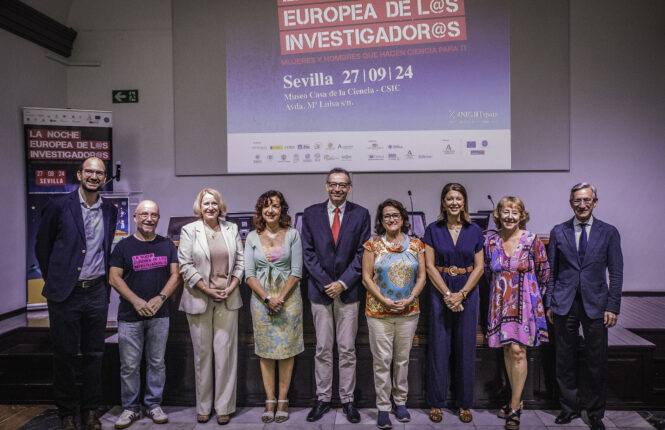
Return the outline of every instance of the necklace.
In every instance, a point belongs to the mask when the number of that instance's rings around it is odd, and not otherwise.
[[[212,227],[204,222],[204,224],[206,228],[214,233],[214,232],[218,232],[221,231],[221,228],[218,222],[214,227]]]
[[[460,230],[461,232],[462,224],[456,224],[452,226],[448,224],[447,225],[448,230],[455,233],[455,234],[459,234]]]
[[[384,242],[389,245],[392,246],[401,246],[403,239],[401,238],[401,234],[395,238],[391,240],[385,235],[383,237]]]

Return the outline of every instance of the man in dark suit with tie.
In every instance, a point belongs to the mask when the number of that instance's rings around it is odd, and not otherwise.
[[[325,202],[310,206],[304,211],[302,228],[303,260],[308,273],[308,296],[310,300],[317,341],[315,360],[315,373],[317,389],[317,403],[307,416],[307,422],[318,421],[330,408],[333,374],[333,344],[337,341],[339,364],[339,395],[347,420],[352,423],[360,422],[360,416],[353,403],[356,378],[356,362],[355,343],[358,321],[359,301],[364,290],[361,281],[361,263],[364,242],[369,239],[371,222],[367,209],[346,200],[352,186],[349,172],[341,168],[334,168],[328,174],[326,184],[329,199]]]
[[[602,420],[605,409],[607,374],[608,329],[616,324],[620,308],[623,276],[623,261],[619,234],[616,228],[593,217],[592,213],[598,202],[596,188],[588,183],[580,183],[571,188],[570,203],[575,217],[554,227],[551,232],[548,253],[551,270],[545,301],[548,319],[554,324],[554,334],[556,353],[556,377],[562,411],[554,421],[558,424],[567,424],[579,416],[578,393],[578,382],[576,376],[576,362],[577,340],[580,323],[583,330],[589,396],[586,406],[590,427],[595,430],[605,428]],[[608,286],[606,273],[610,273]]]
[[[74,416],[80,408],[82,426],[87,430],[102,429],[95,412],[102,402],[101,379],[102,361],[105,345],[105,333],[109,299],[108,271],[111,246],[115,231],[117,215],[117,208],[99,196],[99,190],[104,184],[106,177],[105,165],[101,159],[93,157],[85,160],[77,172],[80,187],[75,191],[50,201],[44,209],[36,239],[35,253],[45,282],[42,294],[47,300],[54,357],[54,398],[61,420],[61,429],[76,430]],[[75,360],[79,351],[83,354],[82,385],[80,401],[76,386]]]

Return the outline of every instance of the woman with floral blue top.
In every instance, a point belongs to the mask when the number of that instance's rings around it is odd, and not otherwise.
[[[407,211],[401,203],[395,200],[389,199],[381,203],[376,211],[375,230],[379,236],[365,242],[362,266],[363,283],[367,290],[366,311],[369,333],[370,347],[373,357],[373,365],[377,407],[378,411],[377,427],[384,429],[393,428],[388,414],[391,409],[391,393],[395,408],[394,413],[400,422],[410,422],[410,415],[405,405],[408,391],[408,367],[410,352],[420,313],[418,298],[425,284],[426,276],[424,253],[424,245],[419,239],[410,237],[406,234],[410,228]],[[391,362],[393,367],[393,378],[390,374]]]

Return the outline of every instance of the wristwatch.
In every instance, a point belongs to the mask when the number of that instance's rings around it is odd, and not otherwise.
[[[447,292],[446,290],[445,296],[448,297],[451,295],[451,291],[449,289]]]
[[[167,296],[163,294],[158,294],[158,295],[162,300],[162,302],[165,302],[167,300]]]
[[[263,300],[266,305],[268,304],[271,298],[271,297],[272,296],[268,295],[263,299],[265,300]]]

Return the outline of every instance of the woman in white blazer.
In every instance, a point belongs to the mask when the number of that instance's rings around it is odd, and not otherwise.
[[[244,271],[243,246],[235,224],[219,219],[226,214],[226,206],[219,191],[205,187],[198,195],[194,203],[194,212],[200,219],[184,226],[181,231],[178,256],[184,287],[179,309],[186,312],[193,344],[196,386],[197,421],[203,423],[209,420],[214,406],[219,424],[228,424],[231,414],[235,412],[236,396],[238,309],[243,305],[238,287]],[[213,367],[214,371],[214,388],[213,383]]]

